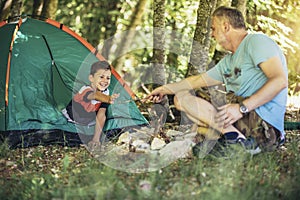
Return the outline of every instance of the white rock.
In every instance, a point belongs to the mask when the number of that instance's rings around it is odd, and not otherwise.
[[[179,131],[173,130],[168,130],[166,134],[166,136],[171,137],[175,137],[184,135],[184,133]]]
[[[150,127],[148,127],[144,126],[146,127],[141,127],[140,131],[142,132],[146,132],[151,135],[154,133],[155,129],[156,128]]]
[[[129,132],[124,132],[126,133],[121,134],[118,139],[117,144],[129,144],[131,140],[131,138]]]
[[[134,140],[142,140],[148,142],[150,141],[151,137],[151,135],[145,132],[133,132],[129,133],[129,134],[133,141]]]
[[[196,145],[190,140],[184,140],[182,141],[174,141],[169,143],[163,148],[159,151],[160,156],[161,154],[162,159],[168,159],[173,160],[181,158],[185,158],[190,156],[192,152],[192,146]]]
[[[131,145],[131,149],[135,151],[133,152],[144,153],[149,152],[150,150],[150,145],[144,141],[142,140],[136,140],[132,142]]]
[[[162,148],[166,145],[165,141],[159,138],[157,138],[155,137],[152,141],[151,146],[151,150],[158,150]]]
[[[178,140],[192,140],[196,137],[197,133],[195,132],[191,132],[193,133],[188,133],[183,135],[177,136],[175,138],[176,142]]]

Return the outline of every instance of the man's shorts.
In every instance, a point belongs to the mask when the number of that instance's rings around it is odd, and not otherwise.
[[[280,131],[265,121],[253,110],[246,114],[239,120],[232,125],[241,132],[246,138],[250,137],[254,138],[256,142],[262,149],[267,151],[271,151],[275,149],[279,146],[281,135]],[[212,103],[212,105],[216,108],[223,105],[231,103],[236,103],[241,104],[245,97],[235,96],[233,92],[226,93],[223,91],[215,89],[201,89],[196,91],[196,95]]]

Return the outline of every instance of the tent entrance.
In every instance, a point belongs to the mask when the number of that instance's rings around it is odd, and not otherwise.
[[[19,132],[23,134],[29,134],[30,130],[37,132],[54,133],[50,130],[57,130],[70,133],[81,133],[79,129],[73,124],[68,122],[60,111],[68,104],[74,94],[81,86],[89,84],[88,78],[90,67],[94,62],[104,59],[95,49],[82,38],[68,28],[55,21],[47,19],[43,21],[26,17],[18,28],[15,38],[13,36],[17,25],[14,23],[0,23],[0,99],[0,131],[14,133]],[[123,129],[121,128],[149,124],[140,112],[132,98],[134,94],[121,78],[116,71],[112,69],[113,74],[109,88],[111,93],[120,93],[120,97],[107,109],[107,120],[103,131]],[[9,76],[9,84],[5,83],[8,65],[10,69]],[[5,106],[5,93],[6,84],[8,89],[7,102]],[[8,60],[10,51],[12,57]]]

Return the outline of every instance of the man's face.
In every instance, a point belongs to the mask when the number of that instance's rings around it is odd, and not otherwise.
[[[110,70],[100,69],[92,76],[91,74],[89,78],[91,82],[91,84],[93,88],[98,90],[103,91],[108,88],[109,84],[110,84],[111,76],[111,72]]]
[[[224,20],[221,20],[223,19],[217,17],[213,17],[212,22],[212,28],[211,26],[212,32],[212,36],[216,41],[222,48],[226,49],[226,44],[227,42],[225,29]]]

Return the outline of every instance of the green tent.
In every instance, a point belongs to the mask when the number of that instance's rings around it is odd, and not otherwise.
[[[46,138],[52,138],[52,142],[56,142],[57,138],[50,137],[58,133],[62,134],[65,139],[77,134],[92,135],[94,127],[89,127],[81,126],[68,122],[62,114],[61,111],[68,103],[71,99],[73,94],[83,85],[89,84],[88,77],[90,67],[96,60],[105,60],[93,47],[77,34],[65,26],[53,20],[48,19],[40,20],[27,17],[13,23],[8,23],[5,21],[0,24],[0,125],[1,135],[9,136],[11,143],[18,146],[21,140],[23,146],[28,146],[34,143],[42,142]],[[134,94],[113,68],[111,84],[109,88],[110,93],[120,93],[120,97],[107,109],[107,120],[103,131],[116,130],[126,127],[148,124],[147,120],[141,114],[133,100]]]

